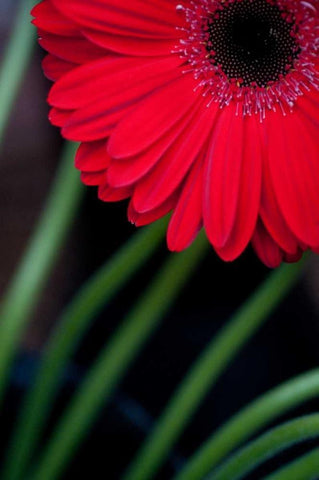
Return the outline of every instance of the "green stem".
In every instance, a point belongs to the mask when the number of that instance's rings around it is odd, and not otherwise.
[[[10,369],[15,353],[29,319],[37,303],[44,288],[46,281],[69,229],[82,196],[83,189],[73,164],[73,158],[75,153],[76,145],[72,144],[67,144],[48,200],[32,238],[4,299],[1,310],[0,319],[0,402],[1,402],[7,382]]]
[[[30,10],[34,4],[34,0],[21,0],[21,4],[17,13],[15,22],[9,43],[6,49],[2,63],[0,73],[0,145],[2,142],[5,129],[7,125],[10,113],[29,62],[35,41],[36,31],[30,22]]]
[[[172,254],[153,282],[129,314],[100,355],[95,363],[88,373],[79,390],[74,397],[57,427],[35,471],[30,478],[34,480],[51,480],[58,477],[97,416],[99,411],[107,402],[134,359],[150,336],[154,331],[191,275],[207,248],[207,240],[201,235],[196,242],[186,251],[179,254]]]
[[[187,463],[182,471],[176,476],[174,480],[198,480],[204,478],[226,455],[259,430],[279,416],[296,407],[300,404],[314,397],[319,395],[319,369],[317,369],[297,377],[271,390],[257,399],[234,416],[207,440]]]
[[[211,480],[237,480],[242,478],[263,462],[295,444],[307,440],[314,438],[319,436],[319,414],[313,414],[298,418],[274,428],[234,454],[229,460],[221,465],[209,478]]]
[[[173,396],[150,436],[146,440],[135,460],[124,477],[125,480],[146,480],[154,477],[155,472],[168,455],[180,435],[191,419],[194,413],[205,396],[238,353],[289,291],[298,278],[302,268],[302,263],[292,265],[285,265],[273,273],[269,278],[239,310],[235,315],[208,345],[190,370]]]
[[[318,479],[319,465],[319,448],[316,448],[309,453],[299,458],[295,461],[271,474],[264,478],[263,480],[314,480]]]
[[[132,276],[149,258],[164,238],[167,225],[167,217],[148,227],[143,229],[131,238],[80,290],[62,315],[44,351],[42,361],[33,386],[28,392],[20,413],[16,429],[13,435],[4,470],[3,480],[18,480],[24,472],[40,436],[52,406],[57,391],[63,376],[63,371],[82,338],[89,327],[91,322],[100,311],[129,280]]]

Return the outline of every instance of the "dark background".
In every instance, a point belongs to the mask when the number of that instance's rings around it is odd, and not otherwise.
[[[141,442],[192,362],[227,319],[269,273],[249,249],[240,259],[231,264],[224,264],[211,250],[157,332],[132,367],[110,405],[102,413],[64,478],[106,478],[97,472],[107,469],[107,479],[117,479]],[[169,479],[173,472],[215,428],[248,402],[271,387],[297,374],[319,365],[318,337],[319,331],[319,260],[313,255],[300,282],[256,336],[243,350],[204,402],[158,478]],[[40,66],[42,51],[37,48],[16,103],[0,154],[1,235],[0,242],[1,260],[0,287],[3,294],[23,252],[50,187],[57,165],[62,142],[58,131],[49,125],[45,100],[49,84],[43,77]],[[27,332],[13,372],[11,386],[2,415],[1,442],[4,451],[22,395],[30,383],[42,348],[59,313],[78,288],[135,230],[126,220],[126,203],[104,204],[97,199],[95,188],[87,188],[83,204],[74,221],[74,226]],[[66,373],[65,383],[46,431],[47,436],[71,394],[86,370],[121,320],[129,307],[144,289],[166,256],[166,248],[163,244],[158,252],[138,276],[97,319],[74,358],[74,362]],[[0,0],[0,56],[3,51],[15,10],[15,2]],[[304,449],[299,447],[269,463],[248,478],[257,479]],[[285,418],[318,410],[318,402],[314,401],[305,405]]]

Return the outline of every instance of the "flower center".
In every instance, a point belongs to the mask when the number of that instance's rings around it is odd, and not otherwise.
[[[214,63],[220,66],[228,78],[240,79],[242,85],[248,85],[255,84],[259,86],[264,86],[279,79],[280,75],[286,74],[292,67],[292,62],[297,56],[298,50],[293,33],[293,23],[287,21],[277,6],[271,4],[266,0],[244,0],[232,3],[225,8],[216,10],[208,20],[209,39],[206,47]]]
[[[245,115],[259,114],[261,121],[265,118],[267,110],[280,110],[284,116],[292,110],[299,97],[312,88],[319,89],[318,55],[319,45],[318,35],[319,27],[318,0],[192,0],[187,2],[187,6],[177,5],[177,10],[185,15],[185,25],[181,30],[181,39],[174,52],[185,58],[184,72],[192,73],[197,80],[204,96],[209,98],[207,105],[218,103],[222,109],[235,101],[237,114],[241,113]]]

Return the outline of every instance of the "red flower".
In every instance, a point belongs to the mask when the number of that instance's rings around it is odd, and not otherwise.
[[[76,167],[81,170],[83,183],[98,186],[99,197],[105,201],[117,201],[130,197],[128,218],[137,225],[147,224],[173,210],[167,234],[169,249],[178,251],[188,247],[202,227],[220,257],[229,262],[241,254],[250,241],[263,263],[273,267],[283,261],[296,261],[307,248],[319,252],[319,154],[318,130],[319,120],[318,0],[180,0],[182,4],[169,0],[44,0],[32,10],[43,48],[49,52],[43,63],[45,74],[55,82],[49,95],[51,123],[61,127],[64,138],[82,142],[76,157]]]

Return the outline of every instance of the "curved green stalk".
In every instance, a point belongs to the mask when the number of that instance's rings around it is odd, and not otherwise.
[[[266,393],[254,401],[234,416],[215,432],[199,449],[190,459],[174,480],[198,480],[203,478],[229,453],[243,442],[276,418],[281,415],[296,407],[302,403],[319,395],[319,369],[318,369],[299,376],[282,384]]]
[[[0,404],[2,399],[7,382],[10,369],[15,353],[28,321],[40,297],[51,269],[54,265],[61,246],[71,225],[82,196],[83,188],[73,164],[73,160],[76,148],[76,144],[67,144],[50,194],[37,226],[22,260],[5,296],[1,307],[0,322]]]
[[[13,435],[4,470],[2,480],[18,480],[25,471],[50,411],[63,376],[63,370],[68,363],[77,346],[87,330],[92,320],[101,310],[130,279],[135,272],[146,262],[164,238],[167,225],[167,217],[146,228],[137,233],[101,268],[97,272],[80,290],[62,315],[44,351],[42,361],[33,386],[28,391]]]
[[[319,464],[319,448],[316,448],[309,453],[299,458],[295,461],[280,469],[264,478],[263,480],[318,480]]]
[[[317,437],[319,437],[319,414],[311,414],[291,421],[272,429],[231,456],[229,460],[222,464],[209,478],[209,480],[237,480],[242,478],[265,461],[273,456],[297,443]]]
[[[33,47],[35,45],[36,29],[32,26],[29,12],[34,4],[34,0],[21,0],[16,17],[15,23],[10,38],[9,42],[6,48],[0,71],[0,145],[3,139],[5,129],[7,125],[11,110],[24,77],[25,72],[29,63]]]
[[[156,328],[190,277],[199,261],[203,257],[208,245],[206,240],[202,234],[189,249],[179,254],[171,254],[169,259],[155,278],[151,285],[133,308],[106,347],[101,353],[93,366],[89,371],[58,425],[38,465],[30,478],[34,480],[52,480],[58,477],[97,416],[99,411],[104,407],[134,359]]]
[[[264,284],[260,286],[254,294],[239,310],[234,316],[209,344],[192,367],[173,396],[157,423],[153,431],[147,439],[124,477],[125,480],[146,480],[152,478],[158,468],[167,457],[179,436],[190,421],[194,413],[205,396],[238,353],[289,291],[298,278],[302,268],[302,263],[292,265],[285,265],[270,275]]]

